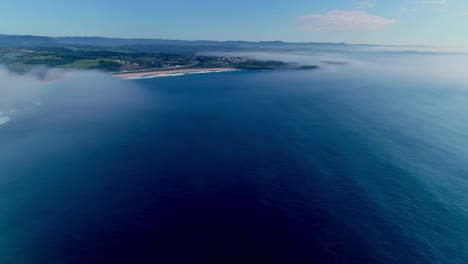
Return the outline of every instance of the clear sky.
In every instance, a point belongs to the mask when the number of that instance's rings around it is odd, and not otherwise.
[[[356,43],[399,44],[451,46],[468,46],[468,0],[372,0],[368,1],[352,0],[166,0],[79,0],[0,0],[0,34],[25,34],[55,36],[95,36],[137,38],[153,38],[199,40],[248,40],[252,41],[267,40],[339,42]]]

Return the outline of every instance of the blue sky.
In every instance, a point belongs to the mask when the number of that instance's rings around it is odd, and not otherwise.
[[[332,42],[455,46],[468,46],[468,0],[373,0],[368,1],[352,0],[328,0],[324,1],[304,0],[163,0],[90,0],[70,1],[48,0],[1,0],[0,5],[0,34],[26,34],[56,36],[97,36],[135,38],[154,38],[200,40],[251,40],[317,41]]]

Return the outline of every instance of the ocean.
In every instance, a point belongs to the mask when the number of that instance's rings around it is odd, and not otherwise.
[[[8,100],[0,100],[0,164],[0,264],[122,263],[468,263],[468,82],[458,61],[468,62],[463,56],[419,55],[382,55],[372,61],[362,55],[360,61],[351,56],[347,65],[321,65],[323,69],[311,71],[244,71],[180,76],[135,80],[117,80],[100,73],[84,72],[67,74],[57,82],[42,82],[21,77],[7,77],[3,84],[26,92],[7,92]],[[304,55],[291,55],[291,60]]]

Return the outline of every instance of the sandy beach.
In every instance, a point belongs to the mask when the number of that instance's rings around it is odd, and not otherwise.
[[[154,76],[168,75],[172,75],[186,73],[196,73],[213,72],[217,72],[232,71],[237,69],[231,68],[197,68],[195,69],[186,69],[170,70],[148,71],[138,72],[113,74],[114,77],[123,78],[140,78]]]

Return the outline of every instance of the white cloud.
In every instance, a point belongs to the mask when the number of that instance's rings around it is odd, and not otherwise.
[[[360,2],[356,5],[358,5],[358,8],[362,9],[371,8],[375,6],[373,2],[367,1],[362,1],[364,2]]]
[[[468,11],[465,11],[463,14],[463,16],[468,16]]]
[[[440,5],[444,5],[448,4],[448,0],[422,0],[418,2],[423,5],[435,5],[433,4]]]
[[[331,32],[354,31],[373,31],[381,29],[383,27],[396,24],[397,20],[383,18],[383,17],[371,15],[364,11],[349,11],[334,10],[321,14],[311,14],[299,17],[299,22],[303,30],[309,32]]]

